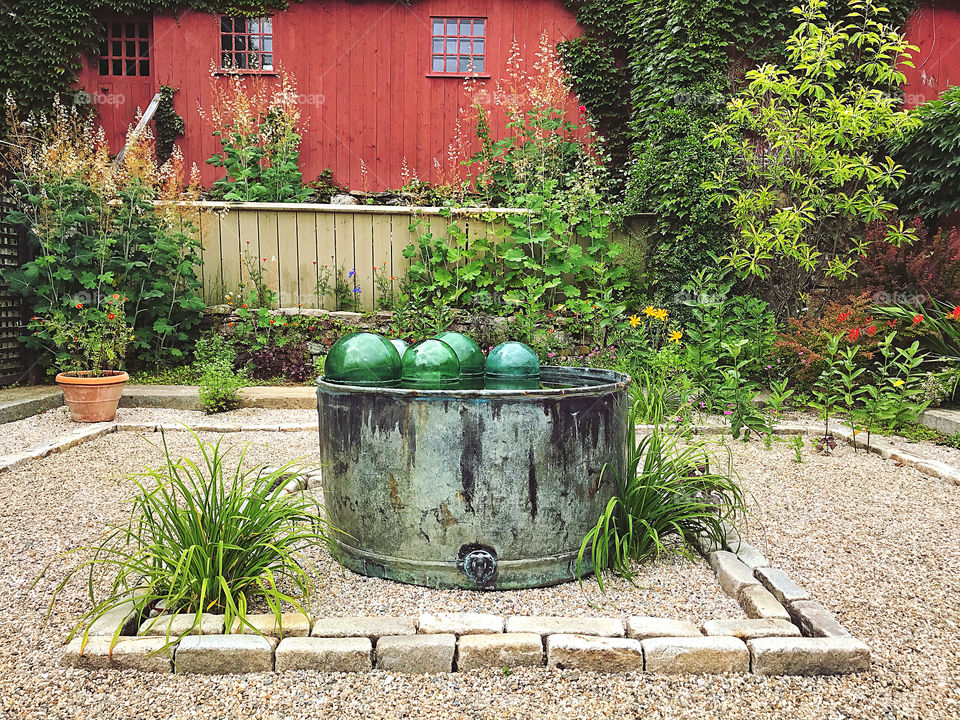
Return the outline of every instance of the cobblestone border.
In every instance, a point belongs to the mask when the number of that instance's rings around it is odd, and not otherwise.
[[[423,614],[419,617],[364,617],[309,619],[296,615],[284,615],[282,637],[272,615],[250,616],[260,634],[225,634],[222,617],[205,616],[201,634],[191,634],[167,644],[166,633],[176,636],[192,623],[192,617],[173,617],[169,624],[148,620],[153,627],[130,628],[132,609],[120,607],[94,623],[84,648],[80,637],[68,643],[61,663],[82,668],[126,668],[157,672],[220,674],[308,669],[330,672],[355,672],[379,669],[397,672],[448,672],[495,667],[537,666],[574,671],[671,673],[752,673],[762,675],[820,675],[862,672],[870,668],[870,647],[851,636],[834,615],[729,528],[725,547],[701,547],[724,591],[739,602],[748,618],[706,621],[699,627],[687,621],[652,617],[588,618],[533,616],[501,616],[467,613]],[[80,428],[51,443],[0,459],[1,472],[115,431],[299,432],[316,430],[313,424],[251,425],[123,423],[113,422]],[[882,440],[871,443],[871,452],[960,485],[960,473],[949,465],[901,452]],[[283,492],[296,492],[317,485],[319,472],[283,477]],[[782,425],[775,430],[780,434],[815,434],[814,428]],[[724,426],[696,426],[693,431],[703,434],[726,432]],[[833,435],[854,445],[854,433],[839,427]],[[117,627],[126,632],[111,649]]]

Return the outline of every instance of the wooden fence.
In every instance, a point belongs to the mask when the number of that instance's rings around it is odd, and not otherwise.
[[[494,235],[505,222],[495,217],[524,210],[455,209],[451,218],[443,216],[440,209],[385,206],[356,206],[280,203],[242,203],[198,202],[178,204],[184,216],[199,228],[203,259],[202,274],[204,300],[210,305],[223,304],[229,294],[235,299],[239,290],[250,291],[259,272],[266,287],[277,295],[280,306],[337,309],[335,290],[338,272],[343,286],[356,296],[358,309],[375,310],[380,292],[396,292],[398,281],[406,276],[411,261],[403,257],[403,249],[416,240],[417,234],[409,229],[418,220],[421,230],[443,235],[450,223],[457,223],[468,239]]]

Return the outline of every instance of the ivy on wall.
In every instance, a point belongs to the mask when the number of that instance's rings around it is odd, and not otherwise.
[[[156,151],[158,164],[162,164],[172,155],[177,138],[183,135],[185,127],[184,119],[174,111],[173,98],[178,89],[162,84],[159,91],[160,100],[154,116],[156,141]]]

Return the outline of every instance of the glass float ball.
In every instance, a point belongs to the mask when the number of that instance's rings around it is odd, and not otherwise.
[[[426,390],[455,388],[459,385],[460,375],[460,364],[456,353],[450,345],[437,339],[427,339],[416,343],[408,348],[402,357],[402,383],[405,388]]]
[[[353,333],[340,338],[329,350],[324,367],[324,379],[329,382],[350,385],[374,387],[395,387],[399,385],[401,374],[401,360],[400,355],[394,345],[383,336],[371,333]]]
[[[404,354],[409,345],[406,341],[398,338],[392,338],[388,340],[396,349],[401,358]]]
[[[434,337],[436,339],[446,343],[454,349],[459,361],[461,378],[471,378],[484,375],[485,359],[481,350],[477,343],[467,335],[450,331],[445,331]]]
[[[540,365],[536,353],[526,344],[516,341],[511,341],[500,344],[489,353],[486,364],[486,388],[491,389],[531,390],[540,388]]]

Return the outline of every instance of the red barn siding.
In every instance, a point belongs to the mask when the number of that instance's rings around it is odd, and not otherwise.
[[[905,24],[904,31],[909,42],[919,47],[913,54],[914,68],[904,66],[903,70],[907,77],[907,82],[904,88],[906,105],[912,107],[937,98],[945,90],[960,83],[960,5],[956,2],[940,2],[918,7]]]
[[[307,0],[273,16],[275,63],[295,77],[302,102],[304,133],[300,163],[306,179],[313,179],[323,168],[331,168],[337,181],[357,189],[382,189],[400,186],[403,160],[424,179],[435,179],[434,158],[442,160],[453,137],[458,109],[464,101],[462,78],[428,77],[431,16],[487,17],[486,69],[492,79],[479,81],[490,87],[503,72],[514,38],[526,49],[524,55],[532,65],[541,34],[546,32],[551,43],[581,34],[573,16],[559,0],[423,0],[410,7],[402,3]],[[179,141],[188,163],[197,163],[207,185],[223,173],[204,161],[220,149],[218,141],[210,133],[212,129],[200,116],[197,106],[209,107],[212,102],[210,64],[219,60],[220,41],[218,19],[210,14],[186,11],[177,14],[161,13],[153,18],[153,86],[134,90],[125,79],[99,78],[93,60],[88,60],[80,82],[86,90],[111,85],[130,96],[117,112],[101,112],[114,151],[138,107],[145,107],[154,90],[164,83],[180,89],[175,96],[175,110],[185,118],[186,136]],[[250,78],[247,83],[275,82],[275,78]],[[361,160],[366,164],[366,178],[361,171]],[[228,78],[217,77],[215,82],[226,83]]]

